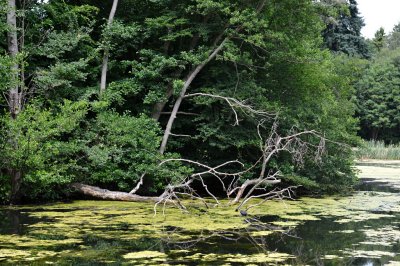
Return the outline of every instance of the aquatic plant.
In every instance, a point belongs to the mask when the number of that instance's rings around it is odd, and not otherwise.
[[[391,144],[385,145],[384,141],[379,141],[371,140],[369,141],[365,141],[361,146],[356,152],[358,158],[361,159],[372,159],[393,160],[400,160],[400,144]]]

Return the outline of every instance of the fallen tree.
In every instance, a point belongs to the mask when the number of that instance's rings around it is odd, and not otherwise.
[[[79,192],[85,195],[100,199],[107,200],[127,201],[140,202],[157,202],[161,200],[159,197],[149,197],[132,194],[125,192],[116,191],[112,191],[105,189],[80,183],[74,183],[69,186]]]
[[[190,165],[202,171],[196,172],[188,176],[184,176],[179,180],[168,184],[160,196],[152,197],[141,196],[137,193],[143,184],[146,173],[142,174],[136,186],[129,192],[111,191],[97,187],[79,183],[71,184],[72,188],[85,195],[105,200],[133,201],[142,202],[155,202],[154,211],[156,212],[159,205],[173,204],[183,210],[188,210],[182,201],[186,198],[195,199],[203,202],[206,208],[221,204],[220,199],[209,190],[209,177],[221,184],[223,192],[230,205],[237,205],[236,210],[246,213],[250,209],[267,201],[275,198],[284,199],[292,199],[293,191],[296,187],[279,188],[271,189],[271,185],[279,184],[282,176],[281,172],[274,168],[269,169],[268,165],[271,159],[283,152],[287,152],[291,155],[294,162],[299,165],[303,164],[304,156],[312,152],[316,155],[314,161],[320,161],[325,148],[325,138],[313,130],[298,131],[293,127],[286,136],[281,136],[278,131],[278,119],[276,114],[270,129],[265,125],[267,121],[272,121],[274,114],[258,110],[245,102],[231,97],[204,93],[184,94],[181,99],[188,97],[210,97],[227,103],[234,115],[234,126],[238,126],[240,121],[238,111],[259,121],[256,129],[259,140],[259,158],[254,164],[247,168],[238,160],[228,161],[216,166],[211,166],[192,160],[180,158],[167,159],[160,162],[159,167],[170,162],[178,162]],[[194,187],[195,182],[200,185],[212,202],[199,193]],[[306,136],[312,136],[320,140],[317,146],[302,138]],[[246,179],[244,175],[254,171],[259,170],[258,178]],[[225,169],[233,165],[242,170],[235,172]],[[163,155],[165,148],[164,138],[159,153]],[[257,198],[262,200],[250,206],[250,201]],[[166,131],[170,130],[167,125]]]
[[[252,166],[244,169],[244,164],[237,160],[229,161],[223,163],[216,166],[211,166],[191,160],[179,158],[175,159],[167,159],[159,163],[159,167],[170,162],[174,162],[178,161],[204,170],[183,177],[179,180],[166,186],[164,191],[160,196],[152,197],[141,196],[136,194],[143,182],[144,174],[141,177],[138,183],[131,192],[127,192],[111,191],[93,186],[77,183],[71,185],[75,190],[89,196],[105,200],[111,200],[145,202],[151,202],[155,203],[154,210],[160,205],[173,204],[183,210],[187,209],[184,202],[185,199],[193,199],[201,201],[207,208],[221,204],[220,198],[213,194],[209,189],[210,179],[219,182],[225,195],[223,198],[229,199],[229,205],[235,205],[237,211],[242,211],[246,212],[250,209],[272,199],[293,199],[293,190],[297,187],[277,188],[271,188],[271,186],[280,183],[282,175],[280,171],[276,169],[269,169],[268,165],[270,160],[282,152],[287,152],[291,154],[294,161],[298,164],[302,164],[305,156],[311,152],[315,155],[314,160],[321,160],[321,156],[325,148],[325,138],[313,130],[297,132],[292,128],[291,134],[287,136],[281,136],[278,132],[278,122],[275,121],[267,137],[263,137],[265,120],[263,118],[257,126],[257,132],[259,137],[260,157]],[[244,175],[259,168],[260,173],[256,178],[243,180]],[[303,139],[306,136],[312,136],[319,139],[319,144],[316,145]],[[205,196],[200,194],[193,185],[194,183],[201,184],[202,189],[207,195]],[[243,169],[234,173],[224,169],[233,166]],[[254,199],[261,199],[254,204],[249,203]]]

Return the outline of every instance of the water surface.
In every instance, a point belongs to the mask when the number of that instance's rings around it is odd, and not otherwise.
[[[60,203],[41,206],[5,207],[0,208],[0,264],[18,264],[41,265],[45,264],[72,265],[132,264],[141,265],[272,265],[280,264],[303,265],[400,265],[400,163],[393,162],[389,164],[365,163],[359,166],[362,183],[357,191],[348,197],[302,198],[296,201],[271,201],[260,207],[252,210],[249,216],[243,218],[230,207],[220,207],[205,211],[203,206],[195,205],[188,214],[175,209],[167,209],[165,215],[159,213],[154,217],[153,204],[92,201],[78,201],[67,204]]]

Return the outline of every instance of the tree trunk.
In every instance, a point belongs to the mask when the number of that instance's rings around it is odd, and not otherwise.
[[[10,56],[14,61],[14,63],[11,67],[12,79],[11,83],[12,85],[8,93],[8,102],[11,119],[16,119],[18,115],[21,110],[22,102],[21,98],[21,94],[19,90],[19,66],[16,60],[17,55],[19,51],[18,46],[17,26],[16,13],[16,5],[15,0],[8,0],[7,22],[8,30],[7,36],[8,46],[8,52]],[[20,170],[16,169],[9,169],[9,173],[11,180],[11,188],[10,203],[15,204],[19,202],[20,196],[20,188],[22,179],[22,175]]]
[[[103,94],[106,89],[106,88],[107,80],[106,82],[107,76],[108,67],[109,55],[109,49],[107,48],[105,48],[103,59],[101,75],[100,88],[100,96]],[[114,0],[113,3],[109,16],[107,24],[109,26],[111,25],[114,19],[114,18],[118,4],[118,0]]]
[[[223,49],[225,45],[229,38],[225,38],[212,52],[207,59],[197,66],[188,76],[181,90],[180,94],[175,103],[171,114],[166,127],[163,137],[159,152],[162,154],[164,154],[169,137],[170,136],[172,127],[176,117],[177,113],[178,112],[183,99],[185,96],[187,90],[190,86],[193,81],[204,67],[212,60],[214,59],[219,52]]]
[[[102,189],[98,187],[88,185],[80,183],[74,183],[70,185],[74,189],[85,195],[100,199],[107,200],[125,201],[136,202],[156,202],[160,201],[160,197],[149,197],[141,196],[124,192],[105,190],[107,189]]]
[[[7,34],[8,44],[8,52],[11,58],[15,60],[18,53],[18,43],[17,30],[16,11],[16,7],[15,0],[8,0],[7,24],[9,29]],[[19,92],[18,84],[19,84],[19,67],[16,60],[11,68],[12,75],[13,77],[11,82],[12,86],[9,90],[8,101],[11,118],[15,119],[16,118],[21,109],[21,95]]]
[[[166,99],[162,101],[156,103],[153,108],[152,114],[152,118],[158,121],[164,108],[167,103],[169,98],[171,97],[173,93],[173,89],[172,84],[170,84],[167,89],[166,94]]]
[[[171,130],[182,101],[185,96],[187,90],[190,86],[192,82],[197,76],[202,69],[212,60],[216,57],[216,56],[224,47],[227,42],[231,37],[227,37],[221,41],[221,43],[217,46],[224,34],[224,30],[214,41],[214,47],[216,47],[209,55],[207,59],[200,64],[190,73],[186,79],[182,89],[178,98],[175,103],[167,124],[159,151],[162,155],[165,152],[168,140],[171,134]],[[268,0],[261,0],[256,11],[258,15],[263,9],[267,1]],[[239,32],[242,30],[242,26],[236,28],[235,32]],[[229,27],[229,22],[225,28]]]
[[[11,187],[10,204],[16,204],[20,203],[20,189],[22,181],[22,174],[20,170],[13,170],[15,169],[9,171],[9,172],[11,179]]]
[[[270,185],[274,184],[278,184],[282,181],[280,180],[265,180],[262,178],[257,178],[259,179],[246,180],[240,187],[236,195],[235,199],[230,202],[230,204],[237,204],[241,199],[247,187],[252,186],[258,184],[270,184]]]
[[[373,127],[371,136],[374,141],[377,141],[379,132],[379,128],[374,128]]]

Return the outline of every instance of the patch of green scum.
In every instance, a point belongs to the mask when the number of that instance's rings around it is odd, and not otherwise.
[[[377,181],[381,181],[388,180],[393,182],[393,184],[400,184],[400,183],[399,179],[400,175],[398,167],[386,167],[372,166],[361,165],[356,167],[361,171],[360,175],[358,175],[362,178],[369,178],[373,179]],[[400,167],[400,164],[397,165]]]
[[[109,223],[123,223],[129,225],[144,226],[149,230],[157,231],[162,227],[169,226],[180,227],[187,230],[198,230],[203,229],[214,230],[225,229],[242,228],[247,226],[243,222],[243,218],[235,211],[233,207],[220,207],[211,209],[206,213],[192,213],[187,214],[175,208],[167,207],[165,217],[159,207],[158,214],[154,216],[153,203],[129,203],[109,202],[105,201],[99,202],[87,202],[79,201],[69,204],[62,204],[55,206],[47,206],[45,210],[29,213],[30,216],[38,218],[49,218],[53,220],[54,227],[69,227],[70,225],[83,224],[87,227],[105,226]],[[30,226],[35,227],[43,228],[43,224],[38,223]],[[65,212],[55,211],[62,208]],[[229,223],[226,222],[229,218]]]
[[[343,234],[351,234],[356,232],[353,230],[339,230],[337,231],[329,231],[330,234],[342,233]]]
[[[140,259],[161,258],[159,257],[164,258],[168,256],[164,253],[156,251],[140,251],[138,252],[134,252],[128,253],[124,255],[123,256],[124,259]]]
[[[251,209],[251,214],[254,215],[260,216],[271,215],[281,216],[286,215],[303,213],[303,209],[300,201],[290,201],[274,200],[270,200],[272,201],[268,201],[263,204]],[[251,204],[255,204],[259,203],[259,200],[255,200],[251,202]]]
[[[336,223],[343,224],[353,222],[360,222],[370,220],[375,220],[383,218],[394,217],[395,217],[394,215],[380,214],[369,213],[367,212],[362,213],[358,212],[357,215],[353,215],[347,218],[339,219],[335,221]]]
[[[321,217],[335,217],[340,218],[336,221],[340,223],[357,222],[382,218],[385,217],[394,217],[385,213],[396,213],[400,211],[400,198],[396,195],[392,193],[377,192],[372,196],[362,192],[355,194],[351,197],[304,198],[297,201],[283,202],[275,201],[267,202],[265,207],[258,208],[258,214],[273,214],[277,215],[282,219],[298,221],[307,220],[317,220]],[[381,214],[372,212],[384,212]]]
[[[382,228],[369,229],[365,229],[361,230],[366,236],[366,240],[360,243],[361,244],[367,245],[384,246],[391,246],[397,243],[399,243],[400,239],[400,233],[397,227],[390,226],[386,226]]]
[[[82,240],[77,238],[72,238],[53,240],[38,239],[31,237],[26,236],[10,235],[0,235],[0,242],[1,246],[10,246],[22,248],[27,248],[25,247],[33,248],[37,248],[55,246],[78,244],[82,242]]]
[[[234,262],[241,263],[239,262],[246,263],[274,263],[283,262],[290,258],[294,258],[294,257],[288,254],[284,253],[279,253],[275,252],[277,253],[270,253],[266,254],[262,253],[249,255],[236,255],[235,257],[227,258],[226,260],[230,262]]]
[[[271,223],[278,226],[287,227],[294,227],[300,224],[302,222],[296,221],[275,221]]]
[[[22,250],[10,249],[6,249],[2,248],[1,250],[0,248],[0,259],[8,258],[23,257],[31,256],[31,252]]]
[[[114,221],[127,224],[148,225],[148,229],[158,230],[161,228],[169,226],[181,228],[185,230],[195,231],[204,230],[216,230],[245,228],[249,225],[243,222],[244,219],[238,213],[234,211],[232,207],[219,207],[217,208],[211,209],[207,212],[199,214],[190,213],[184,213],[180,210],[171,208],[167,209],[165,217],[161,212],[154,216],[154,213],[149,213],[146,215],[138,215],[134,214],[115,217]]]
[[[342,257],[335,255],[325,255],[321,258],[325,260],[342,259]]]
[[[276,232],[274,231],[252,231],[254,232],[250,232],[250,236],[256,237],[261,236],[268,236]]]
[[[245,254],[220,254],[210,253],[206,254],[200,253],[196,253],[192,255],[183,257],[180,259],[187,261],[198,261],[208,263],[218,262],[218,263],[222,262],[235,263],[246,263],[246,265],[252,263],[280,263],[285,261],[291,258],[294,258],[294,256],[284,253],[272,252],[267,253]]]
[[[57,255],[57,253],[52,251],[28,251],[24,250],[8,249],[0,249],[0,261],[4,261],[10,263],[15,263],[23,261],[34,261],[39,260],[45,258],[53,257]]]
[[[366,258],[374,258],[378,259],[382,257],[395,257],[396,255],[395,253],[386,251],[372,250],[345,250],[344,253],[353,257]]]
[[[281,218],[290,220],[303,221],[314,221],[319,220],[321,219],[313,215],[307,214],[299,214],[293,213],[295,214],[287,215],[283,215],[279,217]]]

